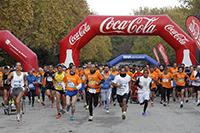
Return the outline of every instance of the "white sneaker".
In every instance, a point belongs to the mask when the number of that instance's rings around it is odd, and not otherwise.
[[[20,122],[20,116],[17,116],[17,122]]]

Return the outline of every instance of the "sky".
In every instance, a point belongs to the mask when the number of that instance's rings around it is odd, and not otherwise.
[[[139,9],[139,7],[146,7],[146,6],[150,8],[154,8],[155,7],[159,8],[161,7],[170,6],[175,7],[173,6],[178,6],[181,4],[177,1],[179,0],[87,0],[87,1],[89,5],[90,11],[92,11],[98,14],[99,15],[133,15],[133,10]]]

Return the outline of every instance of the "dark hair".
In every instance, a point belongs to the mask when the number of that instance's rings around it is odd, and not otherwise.
[[[120,68],[120,72],[122,69],[125,69],[126,72],[126,70],[125,66],[121,66]]]
[[[106,67],[110,68],[109,67],[108,65],[104,65],[104,69]]]
[[[76,65],[71,65],[70,64],[69,69],[71,69]]]
[[[184,69],[181,65],[180,67],[179,65],[178,69],[178,71],[181,67],[183,71]]]
[[[148,68],[154,68],[156,66],[152,65]]]
[[[148,74],[149,72],[146,68],[143,72],[143,74],[146,70]]]

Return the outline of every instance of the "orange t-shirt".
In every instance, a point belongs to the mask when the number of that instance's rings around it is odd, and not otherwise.
[[[43,84],[43,79],[44,81],[45,86],[46,84],[46,80],[44,80],[44,77],[45,71],[43,71],[39,74],[42,76],[42,83],[40,84]]]
[[[66,74],[62,81],[64,82],[66,86],[66,90],[71,91],[78,90],[73,88],[74,87],[75,87],[82,82],[81,81],[81,80],[79,76],[75,74],[75,75]]]
[[[163,74],[165,73],[163,72],[160,77],[162,80],[162,87],[169,88],[171,88],[171,80],[173,77],[173,76],[169,71],[167,74]]]
[[[99,89],[100,86],[95,84],[95,83],[99,83],[102,79],[103,81],[103,76],[98,72],[97,71],[93,74],[89,73],[86,75],[86,82],[88,79],[88,87],[90,87],[86,90],[89,91],[89,88],[93,88],[96,89],[96,93],[99,93],[100,91],[100,87]]]
[[[154,80],[158,80],[158,73],[157,73],[154,71],[153,73],[149,72],[149,77],[153,79]],[[156,82],[154,81],[152,81],[152,88],[156,88]]]
[[[173,76],[177,73],[178,69],[176,66],[176,68],[172,67],[173,68],[169,69],[169,71]]]
[[[113,72],[112,70],[111,72],[114,76],[115,77],[120,73],[116,71]]]
[[[126,74],[127,74],[131,77],[133,77],[133,73],[132,73],[129,71],[127,71]]]
[[[178,86],[185,86],[185,77],[187,77],[189,76],[185,73],[181,73],[179,72],[175,74],[174,77],[175,80]]]
[[[3,76],[3,72],[0,72],[0,81],[2,81]],[[0,83],[0,87],[3,87],[3,83],[4,82]]]

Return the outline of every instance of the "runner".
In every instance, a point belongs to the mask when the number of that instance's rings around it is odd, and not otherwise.
[[[43,87],[45,88],[47,96],[48,96],[49,100],[52,100],[51,108],[54,108],[54,101],[55,89],[53,85],[53,81],[55,73],[53,70],[53,66],[51,65],[49,65],[49,71],[45,72],[43,80]],[[44,81],[46,78],[46,87]],[[45,105],[45,102],[41,103],[44,105]]]
[[[3,95],[3,89],[4,91],[3,86],[4,88],[3,83],[3,79],[2,81],[4,72],[4,68],[3,66],[1,70],[0,68],[0,95]],[[3,70],[3,71],[2,72],[2,70]],[[3,102],[2,103],[3,105]]]
[[[90,71],[86,76],[86,83],[85,87],[89,86],[88,87],[88,91],[89,103],[89,112],[90,116],[88,120],[91,121],[93,121],[93,111],[92,102],[95,108],[98,104],[99,95],[100,91],[100,85],[104,83],[104,79],[102,75],[98,72],[95,69],[95,65],[93,64],[92,63]]]
[[[65,90],[65,85],[62,81],[65,76],[65,72],[62,71],[62,65],[60,64],[58,64],[57,67],[58,72],[55,73],[54,80],[53,79],[54,86],[56,90],[56,98],[57,102],[56,104],[58,115],[57,114],[56,118],[60,118],[61,117],[60,110],[61,106],[60,108],[60,102],[61,98],[63,99],[62,102],[63,103],[62,112],[65,113],[66,98],[63,97],[65,97],[64,95],[64,91],[62,90]]]
[[[173,66],[169,71],[173,76],[177,73],[178,69],[177,67],[177,63],[174,63]],[[176,101],[176,97],[175,99],[176,95],[176,85],[174,81],[172,83],[173,91],[173,95],[172,95],[173,97],[173,101]]]
[[[170,94],[172,86],[171,85],[171,81],[173,80],[173,76],[169,71],[168,73],[168,69],[169,68],[165,67],[164,71],[161,75],[160,78],[162,87],[161,92],[161,99],[164,107],[165,105],[166,107],[166,94],[165,94],[167,90],[167,100],[169,106],[170,97]]]
[[[29,103],[30,106],[31,102],[31,94],[32,96],[32,107],[34,107],[35,95],[36,84],[39,83],[36,81],[38,81],[35,75],[33,75],[33,70],[30,70],[28,73],[28,75],[26,77],[28,84],[28,86],[30,90],[28,93]]]
[[[72,106],[70,120],[72,120],[73,122],[74,118],[75,106],[77,96],[76,96],[78,92],[78,91],[82,86],[81,80],[78,75],[75,74],[76,70],[76,67],[73,65],[69,68],[70,70],[68,75],[67,73],[63,79],[64,84],[65,82],[66,88],[66,93],[65,91],[66,101],[67,107],[66,111],[68,112],[70,108],[70,99],[72,103],[71,102]]]
[[[116,92],[116,87],[112,85],[111,84],[112,91],[112,95],[113,105],[116,106],[116,102],[115,101],[117,97]],[[112,71],[111,72],[114,76],[115,77],[120,73],[116,70],[116,66],[112,66]]]
[[[20,111],[20,101],[24,94],[24,91],[28,90],[28,86],[26,85],[28,85],[26,77],[26,74],[22,72],[21,73],[22,66],[21,68],[21,63],[19,62],[17,62],[15,68],[16,66],[16,71],[10,73],[8,76],[6,83],[9,84],[11,83],[11,95],[14,100],[17,111],[17,120],[18,122],[22,121],[22,111]],[[11,82],[10,81],[11,79]]]
[[[182,96],[181,97],[181,101],[180,108],[183,108],[184,92],[185,92],[185,79],[186,81],[189,80],[188,75],[187,74],[183,72],[183,68],[184,67],[180,66],[178,68],[178,73],[177,73],[174,75],[175,83],[177,87],[178,95]]]
[[[126,73],[126,69],[123,67],[121,67],[120,70],[120,74],[116,76],[113,82],[113,84],[117,89],[117,99],[121,108],[122,108],[122,119],[125,119],[126,117],[127,105],[126,105],[128,98],[128,94],[130,90],[131,92],[131,77],[127,74]]]
[[[198,99],[197,106],[199,106],[200,104],[200,65],[198,65],[195,71],[194,70],[190,78],[193,82],[192,85],[194,86],[195,94],[198,95],[197,98]]]
[[[2,78],[4,87],[4,91],[3,100],[4,105],[6,103],[7,95],[8,92],[10,88],[10,83],[9,85],[6,83],[8,75],[9,75],[10,71],[8,70],[8,66],[5,66],[4,69],[4,73]]]
[[[154,106],[154,102],[153,104],[154,99],[154,95],[157,88],[156,84],[158,81],[158,72],[157,74],[154,70],[154,67],[152,66],[150,66],[150,71],[148,76],[151,78],[152,78],[152,85],[151,83],[152,87],[150,88],[152,96],[151,97],[151,102],[152,100],[151,105],[153,108]]]
[[[91,61],[88,61],[87,66],[88,67],[84,69],[81,76],[81,79],[85,78],[90,72],[91,66]],[[85,87],[85,92],[86,102],[87,106],[84,105],[85,109],[89,109],[89,103],[88,99],[89,99],[87,88],[86,84],[84,87]],[[83,82],[86,83],[86,81]]]
[[[37,84],[38,90],[38,98],[37,102],[39,103],[41,100],[40,101],[40,96],[42,89],[42,77],[41,72],[42,74],[42,68],[41,67],[37,70],[40,72],[37,73],[38,85]]]
[[[114,75],[110,72],[109,71],[109,67],[110,66],[106,65],[104,67],[104,72],[101,73],[105,81],[102,85],[101,83],[101,93],[102,99],[101,97],[102,102],[106,102],[106,113],[109,113],[110,103],[111,92],[112,92],[111,88],[112,80],[114,80]]]
[[[152,79],[149,77],[148,76],[149,73],[148,70],[145,69],[143,72],[143,76],[137,79],[139,80],[136,81],[136,85],[138,86],[138,100],[141,106],[142,105],[144,104],[144,107],[142,115],[145,116],[146,116],[146,111],[148,104],[149,96],[149,92],[151,88]]]

